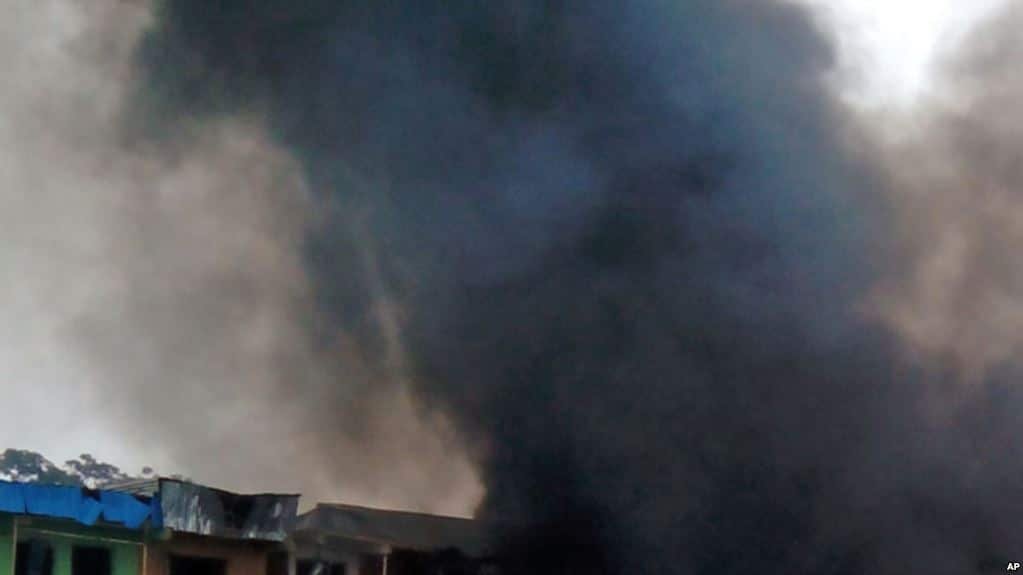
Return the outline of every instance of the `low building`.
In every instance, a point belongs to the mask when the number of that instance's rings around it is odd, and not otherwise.
[[[0,575],[485,575],[496,573],[487,530],[478,522],[469,519],[337,504],[322,504],[297,518],[298,494],[239,494],[179,480],[162,478],[118,483],[97,491],[78,487],[0,482]]]
[[[476,575],[496,573],[487,531],[479,522],[469,519],[401,511],[378,509],[342,504],[319,504],[312,510],[300,516],[290,539],[290,546],[294,554],[296,575]]]
[[[239,494],[174,479],[160,479],[118,483],[109,488],[158,502],[161,530],[150,533],[146,541],[146,575],[287,575],[291,570],[290,560],[284,542],[296,518],[299,496],[290,494]]]
[[[0,482],[0,575],[137,575],[146,571],[147,556],[145,542],[147,533],[160,528],[159,510],[152,498],[102,490],[91,490],[77,487]]]

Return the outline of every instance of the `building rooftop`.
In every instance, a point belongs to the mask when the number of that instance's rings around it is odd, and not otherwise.
[[[405,511],[381,509],[334,503],[330,504],[319,504],[312,510],[299,516],[295,531],[300,534],[319,534],[356,541],[374,543],[396,549],[423,551],[436,551],[448,549],[456,549],[467,555],[479,557],[487,555],[490,547],[487,528],[479,522],[471,519]]]
[[[154,499],[123,492],[103,489],[97,490],[76,486],[39,484],[33,483],[0,481],[0,512],[73,520],[86,525],[95,525],[101,521],[106,524],[138,529],[147,523],[155,527],[161,527],[161,517]]]
[[[239,539],[283,541],[296,518],[299,495],[266,493],[256,494],[239,494],[173,478],[157,478],[119,482],[108,485],[108,489],[138,496],[149,496],[159,503],[164,526],[175,531]]]
[[[143,496],[151,497],[158,493],[160,478],[155,477],[153,478],[136,479],[121,481],[111,482],[104,485],[103,488],[105,489]]]

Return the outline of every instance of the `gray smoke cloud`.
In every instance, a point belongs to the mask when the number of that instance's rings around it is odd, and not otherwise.
[[[129,76],[131,51],[146,21],[144,12],[112,3],[87,9],[64,1],[45,1],[34,5],[5,1],[0,60],[6,79],[0,87],[0,108],[3,118],[0,135],[0,250],[3,272],[2,313],[2,378],[5,391],[10,393],[4,407],[3,445],[44,448],[62,458],[90,450],[88,444],[70,438],[90,435],[97,439],[117,434],[94,421],[85,434],[79,423],[90,406],[83,365],[60,342],[67,324],[102,287],[108,268],[101,254],[103,210],[113,196],[99,183],[111,159],[106,142],[120,108],[118,92]],[[106,16],[118,22],[118,26],[100,24]],[[54,444],[80,450],[62,453]],[[54,436],[65,436],[64,441],[53,441]]]
[[[21,425],[4,429],[4,444],[18,446],[57,437],[83,451],[131,454],[134,461],[232,489],[300,491],[311,501],[337,499],[466,514],[481,494],[476,472],[455,447],[448,419],[418,407],[401,383],[400,365],[370,364],[362,343],[345,329],[317,327],[316,303],[302,251],[305,238],[321,225],[301,167],[269,137],[257,115],[199,123],[177,118],[173,138],[141,139],[149,118],[133,114],[137,44],[152,20],[152,9],[144,3],[47,1],[38,6],[12,5],[5,23],[3,64],[11,80],[0,93],[4,119],[1,194],[3,224],[5,339],[4,365],[13,405],[22,405]],[[382,293],[375,294],[374,325],[384,326],[395,313]]]
[[[902,123],[915,137],[892,143],[862,128],[825,87],[833,52],[804,10],[786,2],[730,0],[484,4],[472,2],[236,1],[163,0],[152,7],[109,3],[141,20],[108,59],[77,49],[68,69],[120,88],[107,116],[47,114],[59,137],[36,155],[74,158],[85,167],[61,170],[77,184],[96,177],[96,195],[81,210],[96,210],[95,289],[74,311],[67,337],[125,430],[139,430],[208,477],[244,484],[264,482],[419,508],[470,508],[483,494],[477,514],[519,527],[499,531],[512,573],[901,573],[922,568],[951,575],[1001,569],[1016,550],[1013,521],[1021,504],[1015,352],[1015,280],[1009,247],[1018,233],[1013,183],[1015,41],[1006,23],[980,33],[950,72],[948,97]]]
[[[381,287],[403,309],[397,333],[418,399],[451,415],[488,488],[480,514],[530,526],[525,533],[504,533],[513,572],[901,573],[926,556],[940,573],[977,572],[1006,552],[1009,534],[998,502],[1018,500],[1007,475],[986,472],[975,462],[1002,453],[1012,426],[984,397],[942,412],[958,371],[941,361],[920,362],[887,326],[862,311],[900,260],[899,209],[883,192],[889,179],[858,149],[859,135],[822,85],[833,55],[804,12],[789,4],[758,2],[526,3],[507,8],[466,3],[222,3],[214,11],[202,2],[168,1],[139,53],[148,70],[146,110],[211,118],[262,109],[276,138],[302,165],[329,221],[306,248],[323,310],[380,351],[388,338],[365,311]],[[367,274],[359,246],[371,238],[375,273]],[[998,378],[984,388],[991,394],[1013,394]],[[361,235],[351,235],[350,212],[359,213]]]
[[[893,200],[898,209],[905,269],[877,289],[881,309],[918,353],[947,358],[971,381],[982,380],[990,370],[1015,361],[1020,351],[1021,278],[1014,253],[1019,242],[1023,215],[1015,150],[1020,146],[1021,122],[1014,108],[1023,88],[1016,76],[1016,61],[1023,52],[1023,46],[1012,30],[1023,18],[1020,3],[1014,3],[978,28],[964,47],[946,57],[941,74],[941,89],[912,116],[888,118],[896,129],[888,132],[879,161],[892,181]]]

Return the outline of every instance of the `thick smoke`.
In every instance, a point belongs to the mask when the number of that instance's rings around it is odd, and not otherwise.
[[[63,0],[50,0],[37,3],[3,2],[4,17],[0,23],[0,62],[5,80],[0,87],[0,237],[3,280],[0,290],[0,374],[6,392],[1,444],[42,449],[55,460],[94,450],[115,432],[88,417],[90,404],[84,368],[60,343],[69,318],[88,307],[93,294],[102,289],[108,268],[102,256],[103,214],[121,188],[106,184],[103,175],[111,164],[108,141],[120,109],[118,91],[129,76],[131,53],[147,17],[139,8],[111,3],[85,11]]]
[[[261,113],[275,138],[300,163],[324,220],[303,246],[321,312],[366,345],[365,358],[406,376],[418,400],[451,416],[488,489],[479,514],[531,528],[503,533],[512,566],[524,572],[752,573],[901,573],[922,568],[939,573],[982,573],[1014,552],[1012,521],[1021,503],[1011,363],[984,372],[980,385],[963,392],[961,363],[942,354],[913,353],[901,333],[973,354],[989,339],[1003,343],[995,357],[1012,357],[1001,328],[977,319],[963,337],[949,335],[980,304],[996,315],[1012,278],[989,266],[1009,253],[986,217],[1009,217],[999,204],[961,196],[960,183],[995,169],[999,183],[988,196],[1011,203],[1012,158],[988,151],[988,129],[1013,126],[974,115],[990,102],[967,99],[965,115],[936,119],[953,149],[917,147],[948,191],[931,213],[910,210],[913,200],[883,192],[908,172],[880,169],[822,84],[833,56],[804,13],[790,4],[733,0],[558,3],[234,1],[167,0],[138,53],[144,72],[137,113],[146,118],[212,118]],[[957,236],[944,236],[933,264],[926,232],[944,217],[962,224],[982,258],[954,254]],[[969,61],[981,90],[989,89],[986,57]],[[173,127],[154,121],[149,134],[173,134]],[[1011,103],[1013,92],[998,90],[995,104]],[[295,395],[311,393],[296,380]]]
[[[479,514],[529,528],[501,531],[512,568],[523,572],[752,573],[980,573],[1011,559],[1021,494],[1012,321],[1014,276],[1003,269],[1015,223],[1012,110],[1011,45],[997,42],[965,59],[957,78],[967,78],[951,112],[933,115],[922,142],[884,148],[904,161],[876,160],[822,84],[833,55],[802,10],[781,2],[726,0],[518,3],[289,0],[164,0],[135,54],[138,65],[124,140],[154,165],[119,203],[109,256],[121,289],[101,316],[81,319],[74,335],[125,397],[130,424],[180,435],[181,450],[205,444],[208,458],[231,452],[224,427],[250,430],[255,446],[242,451],[261,471],[299,461],[342,479],[367,468],[367,483],[386,478],[385,463],[413,453],[416,476],[390,482],[425,496],[464,474],[445,469],[443,421],[451,421],[487,486]],[[442,438],[406,446],[397,438],[420,437],[417,425]],[[961,189],[977,181],[985,192],[980,202]],[[405,410],[384,419],[398,396]]]
[[[974,32],[972,41],[959,51],[948,56],[942,70],[940,89],[917,115],[892,123],[881,161],[893,181],[894,200],[899,206],[900,245],[906,250],[905,270],[878,290],[885,316],[891,319],[917,351],[955,363],[968,379],[975,381],[1005,362],[1014,362],[1022,349],[1021,331],[1023,282],[1015,253],[1023,237],[1023,198],[1020,193],[1019,147],[1023,140],[1023,120],[1016,110],[1023,88],[1018,76],[1018,62],[1023,53],[1023,44],[1014,30],[1023,19],[1023,7],[1016,3]]]
[[[152,16],[145,3],[49,0],[36,4],[6,3],[0,60],[9,80],[0,90],[3,121],[0,130],[0,221],[5,280],[1,293],[4,324],[3,376],[9,390],[2,445],[22,446],[46,440],[87,452],[128,452],[136,462],[232,489],[302,491],[310,501],[342,499],[464,514],[480,494],[479,482],[467,460],[452,448],[450,422],[417,408],[407,390],[390,382],[400,375],[393,366],[372,364],[358,337],[333,327],[327,336],[316,324],[317,307],[301,250],[306,236],[319,225],[301,166],[267,136],[266,128],[255,115],[199,123],[176,117],[173,137],[141,138],[150,119],[132,113],[137,45]],[[381,300],[376,309],[379,324],[395,313]]]

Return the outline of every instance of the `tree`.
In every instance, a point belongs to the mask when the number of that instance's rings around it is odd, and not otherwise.
[[[58,466],[42,455],[36,452],[9,448],[0,453],[0,479],[12,481],[83,486],[93,488],[100,487],[111,482],[141,478],[154,477],[156,472],[150,467],[144,467],[139,476],[133,476],[124,472],[115,465],[100,461],[90,454],[82,454],[76,459],[65,461],[64,466]]]

